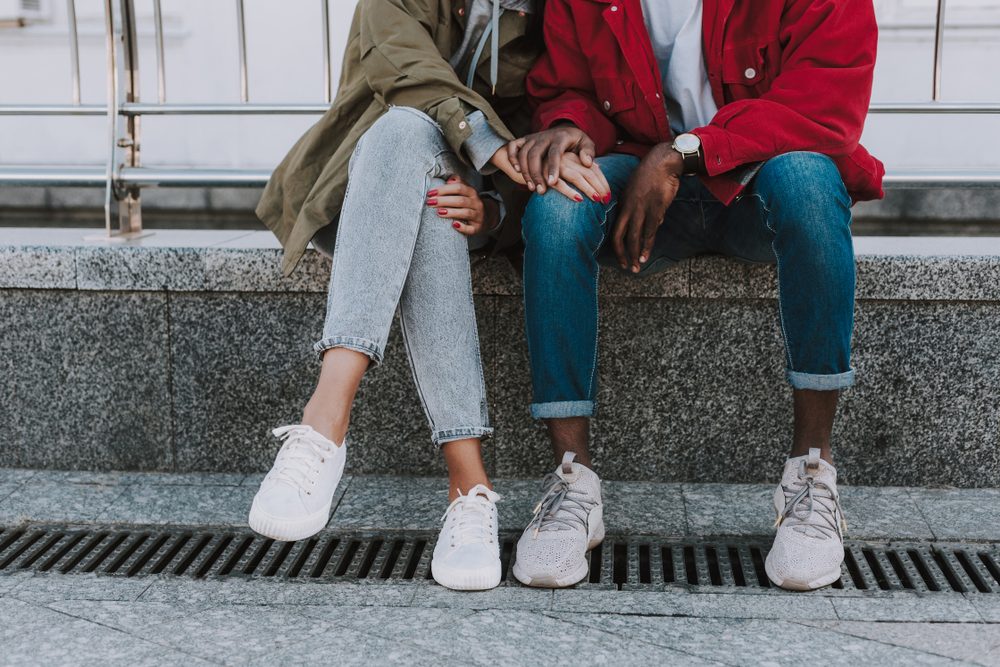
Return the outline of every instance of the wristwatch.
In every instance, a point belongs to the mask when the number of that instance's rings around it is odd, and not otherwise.
[[[683,162],[684,174],[696,174],[701,171],[702,157],[701,149],[702,145],[700,139],[697,135],[690,133],[683,133],[676,136],[672,145],[672,148],[682,155]]]

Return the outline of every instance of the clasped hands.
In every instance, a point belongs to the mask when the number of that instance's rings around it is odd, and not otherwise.
[[[565,124],[512,141],[495,153],[490,162],[513,180],[541,196],[551,189],[577,202],[583,202],[584,196],[606,206],[612,202],[611,188],[595,159],[595,143],[576,126]],[[611,236],[612,245],[621,268],[637,274],[650,257],[657,231],[677,193],[683,168],[682,158],[669,144],[663,143],[652,147],[633,173],[618,203],[618,213]]]

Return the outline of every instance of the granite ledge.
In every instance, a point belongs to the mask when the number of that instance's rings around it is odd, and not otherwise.
[[[72,289],[106,291],[259,292],[325,292],[328,283],[329,261],[311,250],[291,277],[282,277],[279,267],[280,248],[270,232],[178,230],[158,230],[148,237],[129,243],[85,240],[93,231],[76,229],[0,228],[0,289]],[[977,301],[1000,302],[1000,237],[871,237],[856,237],[859,299],[914,301]],[[737,299],[771,299],[777,292],[773,267],[741,264],[727,258],[707,256],[689,260],[656,276],[637,280],[613,270],[604,271],[601,294],[606,297]],[[517,296],[521,293],[520,279],[504,259],[479,262],[473,271],[477,294]]]

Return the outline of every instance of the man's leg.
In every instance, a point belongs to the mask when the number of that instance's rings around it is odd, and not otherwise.
[[[790,153],[768,161],[760,170],[748,194],[721,217],[717,250],[749,261],[777,261],[780,321],[785,342],[788,381],[793,386],[795,419],[792,450],[774,499],[780,528],[766,564],[769,577],[778,585],[798,589],[819,588],[838,579],[843,558],[842,517],[836,485],[836,470],[832,465],[830,439],[840,390],[851,386],[855,375],[849,364],[854,305],[855,267],[850,225],[850,199],[832,159],[815,153]]]
[[[532,417],[545,421],[557,461],[567,452],[575,453],[577,461],[589,467],[589,420],[595,409],[598,330],[598,262],[596,258],[615,214],[615,204],[606,205],[588,200],[574,202],[553,190],[541,196],[533,196],[524,215],[522,225],[525,244],[524,269],[524,289],[526,328],[533,384]],[[620,195],[639,160],[631,156],[613,155],[598,160],[616,198]]]
[[[614,214],[615,204],[605,205],[591,201],[575,202],[552,190],[544,195],[533,195],[522,221],[525,244],[524,281],[526,328],[533,380],[532,416],[546,422],[555,453],[562,463],[544,479],[541,500],[517,544],[512,574],[525,585],[548,587],[570,586],[582,580],[588,572],[586,553],[604,539],[603,508],[599,477],[589,468],[589,419],[595,408],[598,329],[598,254]],[[598,160],[617,198],[638,162],[635,157],[614,155]]]

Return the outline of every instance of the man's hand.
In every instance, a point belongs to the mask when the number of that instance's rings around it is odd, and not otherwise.
[[[511,164],[524,178],[529,189],[541,194],[545,192],[547,186],[555,186],[559,178],[562,156],[568,152],[576,153],[584,167],[593,167],[596,148],[594,143],[587,134],[575,126],[567,124],[558,126],[516,140],[507,144],[508,156]]]
[[[638,273],[641,265],[647,262],[653,247],[656,233],[664,218],[665,213],[677,194],[683,169],[682,156],[665,142],[654,147],[645,157],[632,175],[622,201],[612,239],[614,249],[622,269]]]

